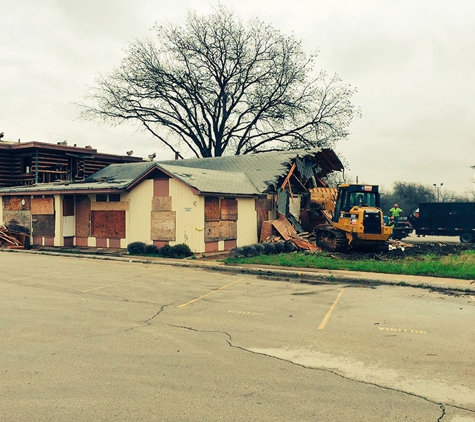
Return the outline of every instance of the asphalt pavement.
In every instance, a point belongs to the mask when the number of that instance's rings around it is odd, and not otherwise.
[[[181,267],[197,267],[214,271],[241,273],[250,274],[287,281],[307,283],[332,282],[341,282],[365,284],[383,284],[409,286],[435,289],[440,290],[450,290],[456,292],[475,293],[475,280],[464,280],[448,278],[365,272],[308,268],[270,266],[264,265],[248,264],[230,265],[218,260],[224,256],[207,257],[194,259],[170,259],[132,256],[128,255],[122,250],[94,249],[90,248],[84,249],[60,248],[44,248],[28,250],[13,250],[22,253],[59,254],[84,258],[86,256],[92,259],[103,259],[146,263],[147,264],[153,263]],[[458,238],[429,236],[419,238],[412,234],[405,242],[412,243],[424,242],[445,243],[458,243]]]

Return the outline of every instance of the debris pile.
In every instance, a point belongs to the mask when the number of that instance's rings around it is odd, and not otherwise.
[[[414,246],[415,245],[396,239],[390,239],[389,242],[389,250],[399,249],[403,251],[407,248],[410,248]]]
[[[7,229],[4,225],[0,225],[0,247],[7,248],[13,248],[22,249],[24,248],[26,235],[24,233],[14,232]]]
[[[277,218],[279,219],[271,221],[272,226],[279,234],[285,241],[290,243],[294,246],[296,250],[307,250],[313,252],[321,251],[321,249],[317,246],[312,238],[312,234],[305,232],[297,233],[295,228],[287,218],[283,215],[279,213]],[[276,241],[271,239],[267,238],[261,240],[268,241]]]

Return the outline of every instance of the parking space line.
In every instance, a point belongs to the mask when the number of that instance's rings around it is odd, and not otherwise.
[[[148,277],[149,277],[154,274],[148,274],[150,275],[146,275],[139,277],[134,278],[126,280],[125,280],[121,282],[110,284],[103,286],[93,288],[81,291],[81,293],[87,293],[93,291],[102,289],[126,283],[141,279]]]
[[[243,279],[238,279],[226,285],[212,291],[199,297],[181,305],[177,306],[177,308],[183,308],[206,297],[216,293],[242,280]]]
[[[325,328],[330,318],[332,313],[340,299],[344,291],[344,289],[341,289],[341,290],[337,297],[329,309],[321,323],[318,328],[320,330],[326,329]]]

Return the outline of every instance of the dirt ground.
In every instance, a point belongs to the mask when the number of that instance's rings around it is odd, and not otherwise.
[[[466,250],[475,250],[475,243],[466,244],[464,243],[429,241],[410,242],[401,241],[394,241],[391,246],[389,251],[384,253],[382,252],[377,253],[361,251],[351,251],[341,255],[342,258],[355,260],[372,258],[381,260],[386,259],[403,259],[407,257],[415,257],[423,255],[432,254],[438,256],[445,256],[459,253]]]

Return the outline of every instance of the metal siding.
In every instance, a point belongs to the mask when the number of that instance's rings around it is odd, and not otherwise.
[[[126,238],[121,240],[121,246],[125,247],[130,243],[137,241],[140,241],[148,244],[152,244],[151,235],[151,216],[153,192],[153,180],[145,180],[137,186],[130,192],[122,196],[122,201],[130,203],[129,204],[126,220]]]
[[[65,237],[71,237],[75,235],[75,217],[73,216],[66,216],[64,217],[63,218],[63,231],[62,236]]]
[[[183,243],[187,244],[193,252],[200,253],[205,251],[204,232],[204,215],[205,209],[204,202],[204,198],[194,194],[189,187],[179,181],[174,179],[170,179],[169,186],[169,192],[172,199],[172,208],[176,213],[176,240],[169,243],[171,246]]]
[[[251,198],[238,198],[238,209],[237,232],[237,247],[254,244],[258,242],[257,229],[257,213],[255,209],[255,199]]]
[[[55,215],[55,234],[53,240],[53,246],[64,246],[63,227],[63,214],[64,196],[58,194],[53,197],[54,205],[53,209],[56,210]]]

